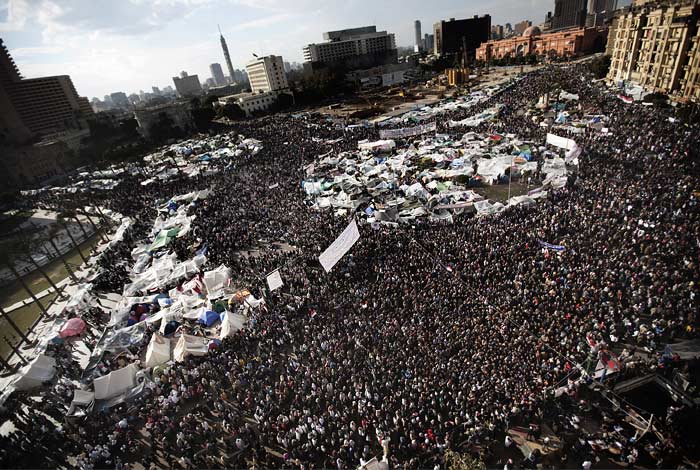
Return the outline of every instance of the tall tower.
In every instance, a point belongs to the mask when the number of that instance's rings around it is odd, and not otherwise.
[[[415,20],[414,24],[415,32],[415,43],[414,45],[416,52],[419,52],[421,48],[421,24],[420,20]]]
[[[220,36],[220,40],[224,55],[228,70],[231,80],[234,80],[234,70],[232,65],[228,48],[225,40],[223,36],[219,27]]]

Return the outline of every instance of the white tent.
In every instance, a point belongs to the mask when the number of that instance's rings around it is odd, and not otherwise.
[[[224,317],[221,328],[220,333],[220,338],[222,339],[244,328],[248,321],[248,318],[244,315],[236,313],[227,312]]]
[[[112,372],[106,376],[100,377],[94,380],[95,398],[97,400],[113,398],[131,390],[135,385],[135,379],[137,367],[134,363]]]
[[[223,296],[223,288],[227,285],[230,278],[230,269],[223,264],[214,270],[205,272],[202,280],[207,290],[208,298],[211,299]]]
[[[170,340],[156,333],[154,333],[149,344],[147,349],[145,363],[146,367],[151,367],[168,362],[170,360],[171,350]]]
[[[190,335],[182,335],[179,340],[175,348],[173,355],[174,360],[178,362],[184,361],[187,356],[191,355],[198,356],[202,356],[207,354],[208,350],[209,339]]]
[[[18,373],[18,378],[14,384],[15,390],[27,390],[41,386],[43,382],[51,380],[55,373],[56,360],[54,358],[40,354],[33,361],[22,368]]]

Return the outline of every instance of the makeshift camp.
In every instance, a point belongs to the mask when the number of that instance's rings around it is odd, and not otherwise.
[[[189,355],[199,356],[207,355],[208,349],[209,339],[201,337],[189,335],[182,335],[179,340],[174,350],[173,359],[178,362],[183,362]]]
[[[222,324],[220,332],[220,338],[224,338],[244,328],[248,322],[248,318],[247,316],[236,313],[227,312],[222,315]]]
[[[168,230],[161,230],[155,238],[149,249],[150,251],[154,251],[162,248],[169,244],[178,234],[180,230],[179,228],[173,228]]]
[[[207,295],[209,299],[213,299],[221,297],[225,294],[223,290],[228,284],[230,279],[230,269],[223,264],[214,270],[205,272],[202,280],[207,290]]]
[[[96,400],[105,400],[113,398],[128,392],[136,385],[135,379],[138,368],[135,364],[129,364],[128,366],[121,368],[106,375],[95,379],[93,383],[94,387]]]
[[[90,308],[94,304],[95,300],[91,293],[93,285],[90,282],[85,284],[80,284],[76,292],[72,294],[70,299],[65,306],[65,311],[78,313],[82,312]]]
[[[93,392],[78,389],[74,389],[74,396],[70,406],[66,414],[66,418],[76,418],[86,416],[93,408],[95,397]]]
[[[62,327],[58,335],[62,338],[66,338],[80,335],[84,331],[86,327],[86,323],[80,318],[75,317],[68,320],[66,322]]]
[[[52,357],[47,356],[40,354],[28,364],[19,370],[17,379],[13,385],[15,390],[23,391],[41,386],[45,382],[50,381],[53,377],[56,371],[56,360]]]
[[[170,340],[156,333],[154,333],[149,344],[146,352],[145,365],[147,367],[152,367],[167,362],[171,359],[171,349]]]
[[[206,309],[205,307],[202,307],[200,314],[198,318],[198,323],[199,323],[207,327],[211,326],[218,321],[220,318],[219,314],[215,311]]]

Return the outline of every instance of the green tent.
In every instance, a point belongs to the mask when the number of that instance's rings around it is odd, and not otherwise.
[[[159,249],[167,245],[176,237],[180,230],[178,226],[177,228],[172,228],[168,230],[161,230],[154,240],[152,244],[149,249],[149,251],[154,251]]]

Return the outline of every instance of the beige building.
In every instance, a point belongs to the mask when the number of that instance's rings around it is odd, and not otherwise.
[[[611,66],[607,78],[612,83],[630,82],[641,86],[651,92],[660,92],[670,94],[677,98],[690,97],[698,86],[698,69],[697,46],[698,24],[700,8],[697,0],[681,0],[674,2],[638,0],[631,7],[621,10],[613,18],[609,31],[607,52],[611,57]]]
[[[246,69],[251,87],[252,93],[286,91],[289,87],[284,67],[284,62],[282,56],[269,55],[271,56],[260,57],[246,65]]]
[[[250,116],[254,113],[267,111],[276,101],[280,93],[269,91],[271,92],[248,93],[243,93],[221,97],[219,100],[219,105],[224,106],[229,103],[234,103],[238,104],[243,112],[245,112],[246,116]]]

